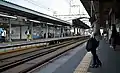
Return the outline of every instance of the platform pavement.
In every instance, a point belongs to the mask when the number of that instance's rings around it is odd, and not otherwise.
[[[86,43],[84,43],[80,45],[69,51],[59,58],[51,62],[47,65],[42,67],[42,68],[39,69],[32,73],[73,73],[75,68],[76,68],[79,63],[80,61],[81,63],[81,61],[85,55],[86,53],[85,47]]]
[[[53,40],[57,40],[60,39],[58,40],[62,39],[73,38],[80,37],[84,37],[82,36],[66,36],[68,37],[55,38],[49,38],[45,39],[47,38],[43,39],[38,39],[30,41],[20,41],[10,42],[0,43],[0,47],[12,45],[20,44],[27,43],[40,42],[49,41]]]
[[[13,47],[9,48],[5,49],[7,48],[1,48],[1,47],[8,46],[17,45],[21,44],[32,43],[42,41],[51,40],[51,38],[47,38],[49,39],[40,39],[28,41],[27,40],[25,41],[18,41],[8,42],[0,43],[0,47],[1,49],[0,50],[0,54],[6,52],[8,52],[10,49],[10,51],[14,49],[15,51],[15,48],[11,48]],[[20,47],[20,49],[21,49],[21,48]],[[19,49],[18,48],[18,50],[19,50]]]
[[[102,67],[98,68],[90,68],[89,67],[88,72],[93,73],[120,73],[120,49],[119,51],[120,48],[119,47],[115,48],[118,50],[114,51],[111,47],[110,49],[110,45],[105,41],[103,39],[100,43],[99,49],[98,49],[97,53],[99,57],[102,62],[103,66],[102,64]]]

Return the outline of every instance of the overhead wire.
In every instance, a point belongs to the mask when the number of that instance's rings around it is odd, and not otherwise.
[[[34,5],[47,10],[50,11],[54,12],[54,10],[50,8],[44,6],[40,4],[37,4],[35,1],[31,0],[23,0],[26,1]]]
[[[53,9],[49,8],[46,7],[40,4],[37,4],[35,1],[31,0],[24,0],[32,4],[41,8],[43,8],[49,11],[55,12]],[[72,0],[67,1],[69,0],[65,0],[67,3],[68,1],[69,5]],[[64,16],[66,18],[70,18],[68,15],[68,17]],[[75,17],[76,15],[74,17],[74,14],[71,18]],[[71,20],[73,19],[70,19],[67,21]],[[55,16],[57,16],[56,14]],[[70,16],[71,16],[71,15],[70,14]]]

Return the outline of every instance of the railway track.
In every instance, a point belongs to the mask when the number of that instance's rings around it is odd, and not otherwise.
[[[1,59],[3,61],[0,65],[0,72],[3,73],[24,73],[28,72],[33,69],[43,64],[51,59],[52,59],[67,51],[71,48],[73,44],[76,44],[77,41],[77,44],[79,40],[80,41],[83,39],[78,39],[76,40],[72,40],[68,42],[68,41],[57,45],[51,46],[37,50],[26,53],[25,53],[18,55],[14,56]],[[61,49],[64,48],[66,49]],[[69,47],[70,45],[71,47]]]
[[[16,53],[14,55],[14,53],[7,55],[9,54],[1,55],[0,56],[0,61],[3,61],[10,58],[19,56],[31,53],[36,52],[40,50],[40,51],[45,49],[49,49],[49,48],[53,47],[67,43],[68,43],[72,40],[68,40],[70,41],[65,41],[61,43],[52,45],[44,46],[38,49],[38,48],[33,49],[31,50],[32,49],[25,51],[19,51],[19,53],[14,52]]]

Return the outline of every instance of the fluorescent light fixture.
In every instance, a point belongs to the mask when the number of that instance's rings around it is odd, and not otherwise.
[[[0,16],[10,18],[17,19],[17,17],[13,16],[6,15],[2,14],[0,14]]]
[[[63,25],[58,25],[50,23],[46,23],[49,25],[61,26]]]
[[[56,25],[59,26],[63,26],[61,25]]]
[[[46,24],[50,25],[54,25],[55,24],[49,23]]]
[[[29,21],[37,23],[40,23],[40,21],[34,20],[29,20]]]

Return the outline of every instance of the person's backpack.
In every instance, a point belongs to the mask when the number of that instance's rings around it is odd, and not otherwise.
[[[91,51],[92,47],[93,42],[92,44],[92,38],[91,38],[87,41],[86,48],[86,49],[88,52]]]
[[[99,41],[98,41],[94,38],[93,37],[91,38],[87,41],[86,49],[88,52],[92,50],[92,49],[96,49],[98,46],[99,45]]]

